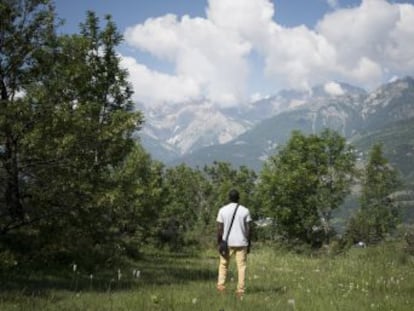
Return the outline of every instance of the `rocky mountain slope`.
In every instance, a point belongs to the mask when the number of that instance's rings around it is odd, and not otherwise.
[[[367,95],[358,89],[352,89],[339,95],[327,94],[316,88],[311,96],[301,98],[298,94],[289,99],[291,104],[294,99],[298,105],[287,105],[274,116],[259,122],[254,126],[236,138],[224,144],[199,149],[172,162],[172,164],[183,163],[193,166],[203,166],[214,161],[227,161],[236,166],[245,165],[258,171],[268,156],[275,153],[277,147],[285,143],[290,136],[292,130],[299,130],[305,133],[315,133],[327,127],[339,132],[358,148],[362,157],[364,156],[374,143],[380,142],[384,143],[384,152],[391,162],[401,170],[405,178],[414,179],[414,157],[414,79],[408,77],[384,85]]]
[[[295,111],[307,106],[311,101],[313,110],[323,107],[327,101],[332,102],[333,106],[324,112],[326,116],[320,116],[323,120],[315,119],[313,123],[316,124],[320,121],[325,122],[340,122],[325,117],[334,114],[336,97],[326,91],[323,86],[313,88],[311,92],[287,91],[282,91],[273,96],[233,108],[223,108],[206,101],[191,102],[175,106],[164,105],[151,108],[143,106],[138,106],[144,113],[146,121],[144,126],[139,135],[144,146],[152,155],[156,159],[166,162],[191,154],[204,147],[222,145],[228,143],[267,119],[283,112]],[[354,99],[366,95],[363,90],[344,84],[337,84],[344,93],[342,97],[351,105]],[[339,119],[346,116],[338,116]],[[342,131],[348,131],[344,127]],[[318,117],[314,113],[314,118]]]

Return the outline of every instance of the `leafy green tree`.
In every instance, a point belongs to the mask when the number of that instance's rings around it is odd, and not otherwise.
[[[114,239],[113,243],[121,251],[121,255],[132,257],[138,256],[142,245],[146,243],[153,242],[153,238],[158,234],[157,225],[162,214],[163,207],[167,202],[164,185],[163,177],[163,165],[151,159],[150,157],[140,145],[136,145],[123,162],[114,171],[111,178],[112,186],[106,195],[109,204],[114,207],[112,217],[106,225],[114,232]]]
[[[164,184],[167,202],[163,208],[159,223],[159,236],[161,241],[168,244],[172,250],[177,250],[188,244],[198,244],[205,228],[205,215],[209,213],[208,196],[211,191],[211,187],[202,172],[184,165],[180,165],[175,167],[167,169],[164,174]]]
[[[39,61],[39,54],[52,45],[55,40],[54,24],[55,14],[49,1],[32,0],[20,1],[11,1],[7,0],[0,3],[0,98],[0,175],[2,184],[0,198],[0,236],[12,229],[20,227],[25,221],[25,203],[26,195],[24,191],[25,177],[23,170],[29,164],[23,164],[21,158],[23,141],[27,132],[32,130],[37,120],[31,111],[32,106],[29,101],[22,99],[22,95],[30,84],[36,83],[48,68]]]
[[[283,149],[267,161],[260,175],[257,196],[261,203],[263,209],[262,213],[275,219],[279,234],[289,241],[296,240],[314,245],[320,245],[324,242],[328,243],[330,237],[333,232],[330,224],[331,212],[341,204],[349,191],[352,180],[355,158],[351,147],[346,144],[344,138],[330,130],[325,130],[319,135],[312,135],[306,136],[297,131],[293,132],[291,138]]]
[[[56,37],[53,32],[53,9],[43,9],[43,1],[7,1],[2,3],[9,13],[1,38],[7,39],[2,52],[6,61],[1,63],[2,87],[3,91],[1,117],[2,175],[6,180],[1,205],[0,233],[13,237],[9,245],[15,245],[22,250],[36,251],[46,259],[45,254],[60,254],[67,258],[85,255],[85,251],[94,252],[102,257],[116,257],[116,245],[114,241],[119,242],[118,220],[120,211],[110,193],[117,187],[114,182],[116,174],[134,148],[135,142],[132,136],[142,122],[141,113],[133,111],[132,91],[127,81],[127,72],[120,68],[115,48],[122,39],[110,17],[106,16],[106,25],[102,30],[94,13],[89,12],[79,35]],[[28,55],[22,55],[27,48],[24,44],[33,42]],[[23,91],[20,98],[15,97],[17,91]],[[18,233],[22,236],[18,239],[12,235]],[[13,41],[21,36],[21,40]]]
[[[214,211],[216,211],[224,203],[228,201],[228,194],[231,189],[234,188],[238,189],[240,193],[240,200],[245,205],[250,207],[253,204],[252,199],[253,193],[255,189],[255,183],[257,179],[256,173],[244,166],[242,166],[237,169],[233,168],[230,163],[224,162],[214,162],[213,165],[204,167],[204,172],[212,185],[214,191],[212,204],[215,206]]]
[[[62,37],[59,42],[59,51],[56,64],[51,72],[52,76],[36,91],[42,95],[40,100],[44,105],[53,107],[54,111],[51,121],[53,129],[48,128],[38,131],[41,135],[31,137],[34,147],[31,154],[37,155],[38,146],[45,141],[43,134],[53,138],[45,155],[41,154],[39,158],[46,157],[56,160],[52,190],[41,191],[46,177],[50,172],[50,167],[36,173],[41,183],[35,182],[38,187],[33,194],[44,193],[49,195],[48,201],[56,205],[58,211],[71,211],[62,220],[61,228],[68,227],[72,230],[65,230],[66,235],[71,231],[71,237],[84,242],[82,249],[94,250],[94,246],[99,249],[98,255],[116,257],[114,243],[119,237],[116,228],[120,210],[116,203],[109,195],[114,188],[113,173],[134,148],[135,143],[132,137],[133,132],[138,129],[142,121],[141,113],[133,111],[132,92],[126,78],[128,73],[119,67],[119,59],[114,49],[122,39],[110,17],[106,16],[106,25],[101,31],[99,21],[93,12],[88,12],[86,21],[81,27],[81,34],[68,37]],[[62,199],[71,203],[62,205]],[[45,227],[56,226],[47,222]]]
[[[228,200],[228,193],[231,188],[235,186],[236,181],[237,171],[233,168],[232,168],[230,163],[224,162],[217,162],[215,161],[212,165],[204,167],[204,171],[206,175],[213,187],[214,191],[215,202],[212,202],[215,206],[214,210],[218,210],[219,206]]]
[[[400,220],[398,208],[392,200],[390,195],[397,190],[401,183],[398,176],[398,172],[389,164],[387,159],[383,155],[381,144],[375,144],[372,148],[369,154],[368,161],[362,173],[362,189],[360,199],[360,208],[354,217],[351,218],[347,229],[348,238],[352,243],[360,241],[364,241],[368,243],[374,243],[380,241],[396,227]]]

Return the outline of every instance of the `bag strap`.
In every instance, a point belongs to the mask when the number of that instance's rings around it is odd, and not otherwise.
[[[230,232],[234,221],[237,210],[239,206],[238,202],[237,205],[233,214],[229,229],[228,229],[225,241],[227,241],[229,237]]]

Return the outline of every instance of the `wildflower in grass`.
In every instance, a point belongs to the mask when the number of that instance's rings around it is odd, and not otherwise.
[[[357,246],[362,248],[366,248],[366,243],[362,241],[359,241],[357,245]]]
[[[89,276],[90,282],[89,287],[90,285],[90,289],[92,289],[93,279],[94,275],[93,277],[93,274],[90,274]]]
[[[159,297],[156,295],[151,295],[150,300],[151,298],[151,300],[154,304],[158,304],[159,302]]]
[[[120,281],[122,277],[122,274],[120,269],[118,269],[117,273],[118,271],[118,281]]]
[[[137,270],[135,276],[137,278],[139,278],[141,273],[141,271],[139,270]]]
[[[192,300],[192,304],[196,304],[198,301],[198,299],[197,298],[193,298]]]

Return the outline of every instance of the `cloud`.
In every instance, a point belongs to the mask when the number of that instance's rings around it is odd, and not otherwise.
[[[201,18],[191,18],[185,15],[180,21],[175,15],[167,15],[159,18],[147,20],[145,24],[135,26],[127,29],[125,35],[127,42],[133,46],[148,52],[164,60],[169,61],[174,64],[177,77],[184,77],[196,84],[200,96],[205,96],[212,101],[224,105],[232,105],[246,97],[246,83],[249,70],[247,57],[252,46],[246,41],[242,40],[238,33],[230,31],[224,31],[210,20]]]
[[[345,93],[340,84],[331,81],[331,82],[326,83],[324,86],[324,91],[329,94],[335,96],[343,95]]]
[[[338,1],[327,1],[333,10],[324,15],[313,30],[303,25],[295,27],[285,27],[276,23],[278,11],[270,0],[209,0],[206,17],[191,18],[188,16],[178,17],[172,14],[150,19],[144,23],[129,27],[125,33],[126,43],[140,50],[147,52],[164,61],[171,62],[175,72],[169,75],[153,71],[149,68],[129,60],[129,66],[136,97],[149,102],[154,101],[176,102],[203,97],[220,105],[230,106],[249,100],[252,94],[261,90],[250,90],[248,82],[253,71],[262,73],[260,79],[275,86],[275,90],[283,88],[294,88],[307,89],[316,84],[324,84],[328,81],[342,81],[368,88],[374,87],[395,75],[399,76],[413,74],[414,68],[414,5],[389,3],[385,0],[363,0],[359,6],[348,8],[338,8]],[[261,59],[262,69],[251,70],[255,64],[250,56],[254,53]]]
[[[409,75],[414,73],[414,26],[414,6],[409,4],[392,4],[384,0],[363,0],[359,7],[338,10],[327,15],[317,24],[316,31],[323,37],[335,48],[336,54],[335,65],[332,69],[333,74],[339,79],[371,88],[387,80],[394,75]]]
[[[148,105],[157,105],[166,102],[172,104],[174,104],[188,101],[199,97],[200,93],[199,85],[189,77],[180,75],[169,75],[153,71],[145,66],[136,62],[135,58],[121,56],[121,66],[129,71],[130,81],[134,88],[134,92],[133,99]]]

